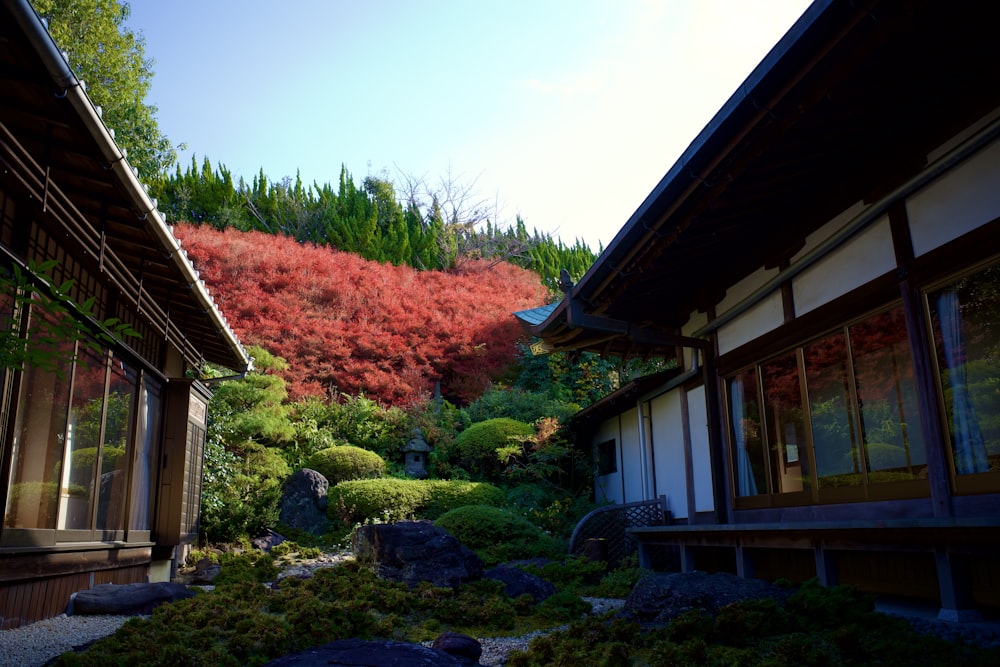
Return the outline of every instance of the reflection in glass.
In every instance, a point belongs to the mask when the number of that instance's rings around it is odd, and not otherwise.
[[[902,308],[897,308],[880,314],[849,328],[855,380],[858,398],[869,482],[873,483],[913,479],[924,476],[926,459],[923,437],[919,424],[918,407],[912,364]]]
[[[799,376],[796,355],[792,353],[762,366],[766,436],[771,452],[770,461],[773,492],[778,493],[800,492],[807,488],[809,476],[807,459],[804,448],[800,448],[800,443],[805,443]]]
[[[128,457],[137,378],[136,371],[125,364],[121,359],[115,358],[112,362],[106,410],[104,444],[101,456],[103,468],[98,480],[99,496],[97,530],[123,530],[124,524],[128,468]]]
[[[64,452],[62,485],[63,489],[58,527],[64,529],[91,529],[91,510],[95,494],[95,482],[99,464],[106,367],[103,359],[81,346],[78,362],[75,369],[72,400],[67,429],[67,446]]]
[[[159,432],[160,418],[160,387],[158,382],[147,375],[142,379],[138,404],[139,413],[137,425],[138,431],[136,441],[138,449],[134,458],[132,473],[129,530],[149,530],[151,525],[150,516],[155,467],[155,436]]]
[[[760,409],[757,388],[756,372],[751,370],[738,375],[730,380],[730,407],[735,451],[737,495],[742,496],[752,496],[768,492],[765,473],[766,461],[766,454],[763,443],[760,420]]]
[[[955,470],[958,475],[1000,471],[1000,346],[1000,267],[994,266],[959,281],[929,297],[942,389],[950,436]]]
[[[69,398],[70,359],[73,355],[73,343],[65,342],[51,346],[53,359],[66,359],[65,368],[58,373],[29,368],[22,373],[11,445],[10,476],[3,525],[8,528],[55,529],[60,487],[61,458],[65,442],[66,420]]]
[[[853,417],[853,404],[850,393],[846,341],[843,334],[838,333],[815,342],[804,349],[805,367],[810,416],[818,480],[820,487],[860,484],[861,460]]]

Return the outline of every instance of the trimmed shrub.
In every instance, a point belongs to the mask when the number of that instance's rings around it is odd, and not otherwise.
[[[476,551],[487,565],[513,560],[539,557],[562,558],[566,552],[566,544],[547,535],[539,528],[523,517],[504,509],[482,505],[458,507],[446,513],[434,521],[436,525],[448,531],[466,546]]]
[[[483,482],[473,482],[458,480],[428,480],[424,483],[429,487],[429,497],[426,505],[423,509],[423,514],[426,518],[435,519],[448,512],[457,508],[473,505],[479,505],[499,507],[504,505],[505,495],[503,491],[494,485]]]
[[[474,424],[456,436],[452,449],[448,452],[449,458],[460,466],[488,481],[497,482],[501,480],[505,466],[498,457],[497,450],[510,445],[512,441],[520,442],[534,435],[535,429],[529,424],[508,418],[496,418]]]
[[[391,522],[415,518],[422,507],[426,504],[427,494],[426,485],[417,480],[390,478],[345,481],[330,487],[328,494],[328,517],[333,521],[342,521],[344,517],[340,516],[341,508],[346,508],[354,521],[364,522],[375,519]]]
[[[424,480],[389,478],[354,480],[342,482],[329,489],[328,515],[331,520],[343,522],[342,512],[347,509],[354,521],[382,520],[391,522],[415,518],[434,518],[454,508],[475,503],[486,505],[503,503],[504,493],[490,484],[448,480]]]
[[[386,463],[383,458],[374,452],[362,448],[349,445],[335,445],[322,450],[307,458],[303,467],[312,469],[323,474],[331,485],[335,485],[341,482],[353,480],[378,478],[384,475],[386,470]]]

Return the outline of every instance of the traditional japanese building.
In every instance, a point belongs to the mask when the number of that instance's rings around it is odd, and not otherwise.
[[[102,583],[127,583],[169,579],[171,568],[197,536],[208,391],[196,378],[207,361],[243,373],[251,362],[159,212],[70,65],[27,0],[1,0],[0,5],[0,277],[9,289],[0,295],[0,314],[5,340],[28,335],[30,345],[44,352],[45,364],[0,368],[0,503],[0,628],[6,629],[64,612],[71,593]],[[65,286],[72,303],[55,300],[62,308],[26,303],[31,284],[46,294],[45,282]],[[97,322],[125,322],[136,335],[88,335],[101,332]],[[28,290],[15,293],[18,273]]]
[[[769,578],[851,583],[876,592],[927,599],[940,605],[942,619],[976,618],[976,607],[1000,605],[1000,124],[1000,49],[987,3],[817,0],[801,17],[700,133],[631,217],[589,271],[555,305],[520,314],[524,326],[550,350],[585,350],[611,355],[676,359],[676,369],[653,385],[632,385],[578,416],[583,445],[595,450],[597,499],[621,503],[666,497],[675,524],[634,530],[646,556],[659,545],[676,549],[683,569],[720,569]]]

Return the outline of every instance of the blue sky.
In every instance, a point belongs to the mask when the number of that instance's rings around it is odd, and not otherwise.
[[[475,197],[495,209],[495,219],[504,225],[520,214],[527,224],[570,243],[578,237],[594,248],[607,244],[711,117],[808,6],[804,0],[289,0],[131,0],[130,28],[146,37],[146,52],[155,62],[150,101],[157,106],[160,129],[175,142],[187,144],[181,164],[206,156],[249,180],[262,168],[272,181],[300,172],[305,183],[336,183],[343,164],[359,183],[368,174],[423,179],[433,188],[448,180],[474,189]]]

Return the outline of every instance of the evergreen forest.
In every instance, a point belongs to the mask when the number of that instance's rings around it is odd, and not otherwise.
[[[151,179],[149,190],[168,219],[209,226],[220,230],[259,231],[348,252],[373,261],[424,270],[450,270],[476,260],[505,261],[537,273],[548,286],[556,289],[561,269],[577,281],[594,261],[596,254],[579,238],[570,245],[536,229],[529,231],[520,216],[507,226],[497,221],[497,209],[475,191],[475,185],[444,178],[438,186],[428,186],[424,180],[401,175],[395,183],[386,176],[367,175],[360,183],[342,166],[337,184],[304,184],[299,176],[271,181],[262,168],[250,183],[234,177],[225,165],[193,159],[183,171],[180,165]]]

